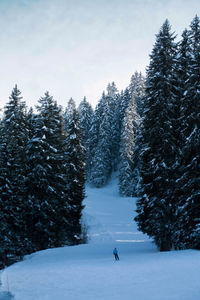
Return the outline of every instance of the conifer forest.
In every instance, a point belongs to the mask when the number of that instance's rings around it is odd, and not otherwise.
[[[120,196],[137,197],[137,215],[135,219],[140,230],[153,238],[160,252],[175,249],[200,248],[200,18],[195,16],[188,28],[184,30],[179,40],[171,29],[169,21],[165,21],[156,36],[145,77],[137,70],[133,75],[127,88],[119,92],[114,82],[108,84],[96,107],[92,108],[85,96],[77,108],[75,101],[71,98],[64,108],[58,105],[48,91],[39,100],[36,108],[28,108],[17,85],[13,89],[1,116],[0,139],[0,254],[6,253],[22,256],[39,250],[67,245],[75,245],[87,242],[87,233],[82,219],[83,203],[85,196],[85,184],[100,188],[108,184],[113,172],[117,172]]]

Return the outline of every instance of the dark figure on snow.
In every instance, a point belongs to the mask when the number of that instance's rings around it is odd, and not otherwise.
[[[117,248],[114,248],[113,253],[115,257],[115,260],[119,260],[118,252]]]

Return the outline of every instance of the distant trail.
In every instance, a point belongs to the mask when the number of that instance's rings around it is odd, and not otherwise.
[[[132,243],[133,246],[139,243],[150,242],[149,238],[137,229],[137,225],[134,220],[136,205],[136,198],[120,197],[118,191],[118,180],[115,174],[109,185],[104,187],[100,189],[89,187],[88,186],[86,190],[87,194],[87,198],[85,199],[85,203],[86,207],[84,216],[88,227],[89,244],[91,242],[92,244],[97,243],[106,244],[110,242],[112,244],[117,244],[120,246],[125,243]]]

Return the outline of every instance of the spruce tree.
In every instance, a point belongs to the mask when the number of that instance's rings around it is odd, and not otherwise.
[[[96,158],[95,157],[97,154],[97,150],[99,139],[100,126],[103,115],[103,110],[104,104],[106,100],[106,96],[104,92],[103,91],[102,96],[95,109],[94,112],[92,119],[91,126],[89,133],[89,156],[91,157],[90,168],[90,175],[89,180],[93,185],[93,171],[95,171],[96,162]]]
[[[84,98],[81,102],[78,108],[80,122],[80,126],[82,131],[83,139],[84,146],[86,150],[86,171],[87,177],[89,177],[90,167],[91,158],[89,149],[90,137],[90,131],[92,122],[93,114],[93,110],[91,105],[87,102],[86,97],[84,97]]]
[[[135,190],[137,185],[138,177],[138,173],[136,160],[134,156],[135,148],[135,139],[138,123],[138,117],[136,111],[135,102],[133,98],[125,112],[125,117],[123,123],[120,152],[119,176],[119,187],[120,195],[132,197],[136,195],[136,191]]]
[[[136,107],[136,111],[139,116],[142,116],[144,103],[145,91],[145,79],[141,72],[137,72],[137,71],[132,75],[130,84],[128,88],[132,98],[134,99]]]
[[[110,107],[112,106],[112,97],[108,96],[103,93],[102,98],[99,103],[96,109],[96,113],[93,115],[96,117],[94,126],[91,128],[96,130],[95,136],[93,131],[92,135],[95,141],[95,147],[93,147],[93,151],[94,155],[92,161],[90,181],[95,187],[101,187],[105,185],[108,181],[112,171],[112,156],[111,152],[112,144],[112,135],[111,131],[112,125],[112,116]]]
[[[1,251],[18,255],[22,255],[28,251],[29,246],[29,242],[28,238],[25,234],[24,227],[25,229],[24,219],[26,203],[25,192],[25,183],[26,157],[25,150],[28,139],[28,132],[26,124],[26,109],[25,102],[22,101],[21,93],[18,89],[16,84],[11,94],[10,99],[5,108],[1,128],[0,165],[0,215],[1,219],[0,242]]]
[[[125,117],[125,113],[131,102],[132,96],[129,89],[127,87],[124,92],[123,90],[120,96],[119,111],[120,126],[119,124],[120,132],[120,136],[121,134],[122,128],[123,126],[123,122]]]
[[[110,152],[111,158],[110,156],[111,168],[111,172],[117,171],[119,162],[120,136],[120,121],[121,123],[120,116],[120,96],[118,92],[117,88],[114,82],[111,83],[113,84],[108,84],[107,89],[107,96],[106,96],[108,104],[108,109],[107,113],[108,117],[108,123],[110,123]]]
[[[176,47],[174,34],[170,32],[170,26],[167,19],[161,28],[159,33],[156,37],[156,41],[150,59],[150,64],[147,73],[147,80],[146,95],[141,135],[143,143],[141,151],[140,167],[141,187],[141,196],[137,203],[137,217],[135,218],[140,230],[152,237],[161,251],[171,250],[172,245],[172,237],[174,230],[175,220],[176,199],[174,199],[173,190],[174,183],[173,178],[173,169],[176,159],[176,137],[173,130],[174,108],[173,77],[176,59]]]
[[[182,134],[184,141],[182,148],[182,173],[179,182],[181,194],[180,196],[182,205],[180,211],[179,225],[180,231],[178,236],[178,240],[181,248],[200,248],[199,227],[200,229],[200,209],[199,205],[200,201],[199,178],[199,166],[200,156],[199,152],[200,144],[200,120],[199,116],[200,106],[200,33],[200,21],[197,15],[192,21],[190,26],[189,35],[184,37],[190,40],[187,44],[187,48],[185,51],[185,62],[187,72],[185,75],[185,82],[184,80],[185,90],[182,98],[181,119],[183,123]]]
[[[118,92],[115,96],[113,112],[112,123],[112,146],[111,150],[112,158],[112,171],[114,172],[118,170],[120,157],[120,148],[121,130],[122,126],[121,111],[120,112],[121,104],[121,96]]]
[[[110,97],[114,99],[118,91],[116,86],[115,82],[110,83],[112,84],[109,83],[107,87],[107,95]]]
[[[187,236],[186,231],[187,223],[184,219],[185,213],[184,214],[185,200],[185,193],[184,189],[186,177],[185,176],[185,155],[183,151],[184,146],[186,141],[185,132],[186,127],[185,119],[186,121],[185,109],[186,107],[185,96],[187,93],[187,89],[189,69],[191,57],[191,44],[188,31],[186,28],[182,34],[182,38],[178,45],[178,49],[174,74],[174,98],[175,100],[173,104],[176,115],[172,124],[176,138],[176,142],[175,146],[177,155],[176,156],[176,160],[173,169],[173,180],[175,184],[172,187],[175,200],[176,199],[175,222],[175,229],[172,240],[175,249],[182,249],[186,248],[186,242]]]
[[[120,146],[119,169],[120,173],[119,178],[119,186],[120,194],[125,196],[132,195],[136,196],[138,192],[139,184],[139,166],[140,146],[139,131],[140,117],[136,111],[136,103],[134,95],[140,95],[142,94],[137,94],[140,89],[136,89],[137,85],[132,85],[132,94],[130,86],[123,91],[120,96],[119,111],[119,122]],[[132,146],[128,146],[128,136],[129,136]],[[131,159],[127,163],[128,156],[130,158],[130,152],[132,152]],[[129,153],[129,155],[123,155],[123,152]],[[132,76],[131,82],[133,83],[134,76]],[[127,117],[129,120],[128,122],[129,126],[125,124],[127,124]],[[130,123],[133,129],[130,131]],[[126,172],[128,172],[128,178],[126,178]],[[132,123],[129,122],[133,116]],[[138,73],[135,74],[137,79]],[[137,118],[137,126],[135,124]],[[128,131],[129,133],[127,137]]]
[[[74,108],[72,112],[70,120],[68,123],[68,129],[65,150],[66,160],[67,182],[67,193],[69,217],[69,226],[68,243],[72,245],[79,244],[85,242],[83,239],[82,224],[82,211],[84,207],[83,204],[83,200],[85,196],[85,149],[83,145],[83,136],[81,131],[78,111]]]
[[[28,199],[30,207],[30,212],[28,226],[29,230],[32,234],[32,243],[36,250],[43,249],[50,247],[61,246],[67,243],[68,221],[68,215],[67,194],[66,190],[67,180],[66,171],[63,166],[65,162],[64,149],[65,138],[64,136],[61,110],[47,91],[44,97],[40,98],[38,106],[37,105],[38,114],[35,120],[33,137],[30,140],[27,147],[27,179]]]
[[[64,128],[67,133],[68,131],[68,126],[71,121],[71,119],[73,115],[74,110],[76,107],[76,105],[75,101],[71,98],[70,98],[67,104],[67,106],[64,113]]]

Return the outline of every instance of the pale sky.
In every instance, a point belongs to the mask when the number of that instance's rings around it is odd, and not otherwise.
[[[71,96],[78,105],[85,95],[88,101],[95,107],[108,83],[114,81],[120,91],[128,86],[132,74],[136,71],[141,71],[145,75],[145,69],[149,62],[149,55],[155,42],[155,37],[166,18],[168,18],[173,30],[177,33],[179,39],[182,32],[190,23],[196,14],[200,16],[200,0],[195,0],[69,0],[0,0],[0,107],[4,106],[8,99],[13,87],[17,83],[28,106],[34,106],[47,89],[58,103],[65,107]]]

